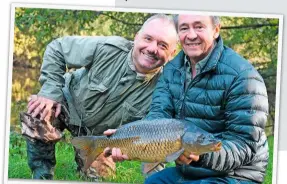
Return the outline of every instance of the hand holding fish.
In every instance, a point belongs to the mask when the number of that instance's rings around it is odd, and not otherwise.
[[[192,162],[197,162],[199,159],[199,155],[196,155],[191,153],[189,156],[190,157],[187,157],[183,154],[179,156],[179,158],[175,160],[176,163],[181,165],[184,164],[188,165],[189,164]]]
[[[108,155],[112,155],[112,158],[114,162],[120,162],[126,160],[128,160],[129,159],[127,155],[123,155],[120,149],[121,148],[112,148],[112,149],[108,147],[106,149],[105,147],[104,154],[108,156]],[[104,130],[104,135],[110,136],[116,132],[116,129],[109,129],[105,131]]]

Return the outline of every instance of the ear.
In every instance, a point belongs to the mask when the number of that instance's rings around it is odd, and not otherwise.
[[[174,56],[176,52],[176,48],[172,51],[171,56],[172,58]]]
[[[173,50],[172,50],[170,55],[168,59],[169,61],[172,60],[176,52],[176,48]]]
[[[214,31],[214,36],[213,34],[214,39],[217,39],[219,35],[221,27],[221,25],[219,24],[215,26]]]

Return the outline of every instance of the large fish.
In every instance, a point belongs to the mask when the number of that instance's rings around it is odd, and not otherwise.
[[[72,140],[72,144],[78,149],[80,149],[80,153],[83,158],[86,158],[84,168],[85,171],[97,157],[107,147],[114,148],[112,147],[120,148],[122,153],[127,155],[130,160],[136,160],[153,163],[166,162],[170,162],[176,160],[182,153],[188,156],[191,152],[198,155],[209,152],[221,150],[221,142],[213,137],[213,135],[199,128],[191,123],[174,119],[157,119],[155,120],[140,120],[124,125],[117,129],[116,133],[108,137],[106,136],[88,136],[76,137]]]

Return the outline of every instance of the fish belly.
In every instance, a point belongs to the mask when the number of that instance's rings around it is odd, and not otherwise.
[[[127,124],[119,128],[115,134],[109,138],[110,143],[108,143],[108,147],[116,147],[121,149],[122,153],[127,155],[131,160],[137,160],[147,162],[164,162],[167,156],[176,152],[182,148],[181,138],[184,133],[184,125],[182,122],[168,119],[164,119],[162,120],[150,120],[152,121],[142,120]]]

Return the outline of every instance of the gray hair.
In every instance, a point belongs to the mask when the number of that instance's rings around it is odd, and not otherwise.
[[[211,19],[214,26],[216,26],[220,24],[220,17],[218,16],[210,16]],[[178,30],[178,16],[180,15],[176,14],[174,16],[173,14],[173,19],[177,32]]]
[[[220,24],[220,17],[218,16],[210,16],[212,21],[213,25],[216,26]]]
[[[146,20],[139,31],[139,32],[143,30],[146,25],[153,20],[158,19],[160,19],[166,21],[172,25],[173,25],[176,30],[176,27],[173,20],[173,17],[170,16],[165,14],[156,14],[154,15],[153,15]]]

